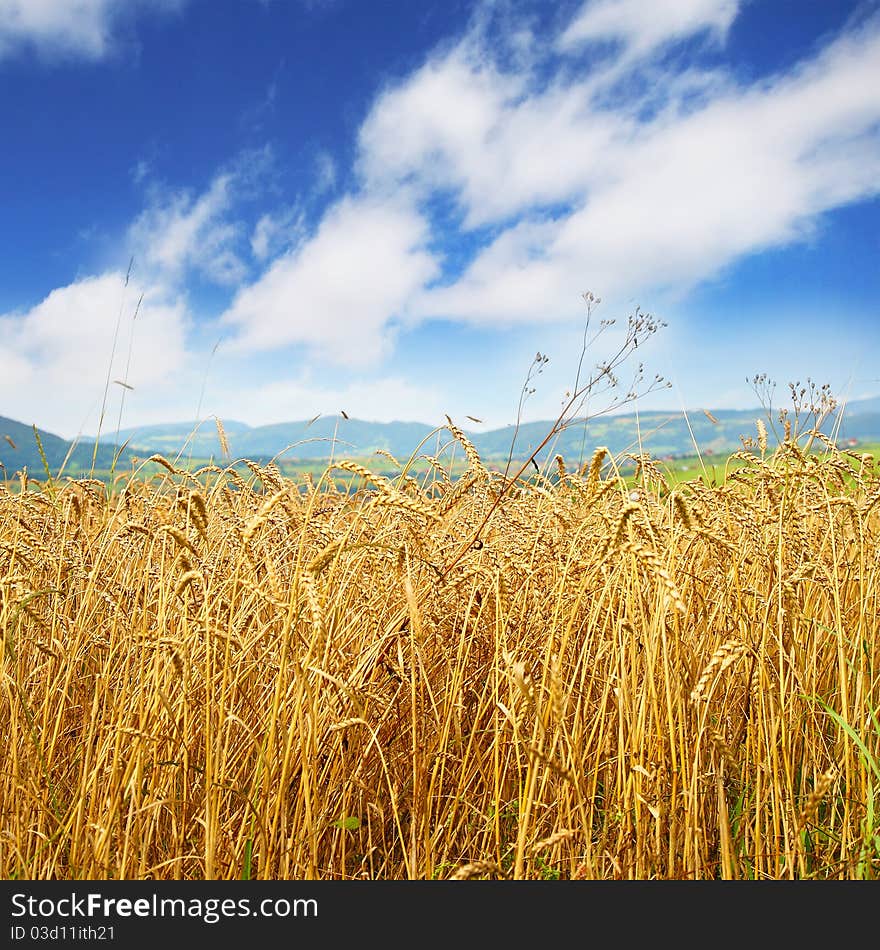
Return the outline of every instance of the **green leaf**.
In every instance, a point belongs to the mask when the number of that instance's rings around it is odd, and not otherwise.
[[[334,826],[343,830],[353,831],[358,829],[361,823],[359,818],[355,816],[350,816],[338,820],[334,822]]]
[[[244,861],[241,876],[241,880],[251,880],[252,876],[252,864],[253,838],[249,838],[246,842],[245,847]]]
[[[821,699],[817,697],[804,697],[818,703],[834,720],[851,739],[862,754],[866,764],[874,773],[880,782],[880,761],[874,758],[861,737],[846,721],[842,716]]]

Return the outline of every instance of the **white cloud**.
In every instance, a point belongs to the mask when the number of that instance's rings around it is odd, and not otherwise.
[[[359,133],[359,169],[367,191],[393,190],[399,181],[406,181],[425,193],[437,188],[460,188],[463,201],[473,212],[483,183],[493,182],[492,195],[506,190],[498,186],[498,173],[506,176],[511,154],[501,155],[498,139],[498,120],[521,99],[526,85],[521,77],[501,74],[486,59],[475,60],[469,43],[464,43],[442,58],[432,58],[404,83],[380,95]],[[521,162],[524,171],[529,162]]]
[[[539,86],[528,71],[502,72],[493,63],[489,51],[468,38],[448,53],[432,59],[405,81],[381,94],[359,132],[359,169],[367,191],[393,190],[402,180],[426,194],[438,189],[452,190],[461,206],[465,230],[496,223],[528,212],[576,200],[619,176],[620,156],[636,147],[643,130],[637,115],[650,98],[661,111],[661,117],[693,108],[692,102],[726,88],[718,74],[691,69],[658,77],[643,93],[628,100],[618,98],[612,110],[596,100],[606,92],[614,70],[599,69],[558,75],[551,81]]]
[[[44,56],[75,56],[93,60],[103,58],[112,51],[119,22],[138,8],[159,11],[176,10],[187,0],[0,0],[0,59],[21,49],[33,48]]]
[[[436,263],[424,246],[427,235],[426,223],[404,198],[379,202],[366,198],[344,198],[327,212],[314,236],[277,259],[257,282],[240,290],[221,321],[238,329],[239,335],[229,346],[244,351],[264,350],[300,343],[324,359],[345,365],[364,365],[378,359],[387,348],[389,320],[403,313],[411,296],[437,273]]]
[[[314,180],[297,196],[263,205],[274,159],[268,147],[223,166],[201,192],[158,187],[143,162],[131,174],[147,184],[147,206],[128,231],[139,274],[152,286],[181,288],[193,273],[236,292],[219,323],[233,332],[224,345],[241,375],[250,363],[263,382],[230,385],[222,409],[253,422],[345,410],[358,417],[388,418],[388,405],[405,418],[432,418],[451,409],[401,376],[350,379],[353,370],[375,365],[389,354],[398,328],[437,318],[486,327],[541,327],[541,341],[583,317],[579,294],[589,288],[607,299],[601,316],[620,316],[608,300],[674,298],[748,254],[806,238],[820,225],[823,212],[880,194],[880,17],[868,18],[795,68],[746,85],[732,73],[661,55],[670,45],[695,36],[723,41],[740,4],[732,0],[684,0],[646,5],[632,0],[602,0],[584,5],[560,35],[536,38],[514,20],[504,21],[519,54],[500,56],[487,31],[475,30],[378,95],[358,134],[357,187],[332,201],[309,233],[302,208],[337,189],[339,168],[327,152],[315,156]],[[60,407],[54,393],[81,388],[82,364],[99,360],[89,379],[89,402],[100,397],[121,291],[120,274],[88,279],[59,289],[26,314],[0,316],[0,397],[23,418],[31,418],[34,386],[47,395],[41,419],[62,418],[75,430],[88,410],[79,397]],[[135,348],[146,383],[163,378],[164,367],[185,365],[185,310],[179,300],[151,291],[137,322],[152,327]],[[273,383],[259,356],[294,346],[323,365],[312,377]],[[112,24],[113,2],[93,0],[81,23]],[[593,41],[601,45],[598,60],[584,55]],[[28,402],[21,401],[22,380],[31,380]],[[10,31],[0,26],[0,56]],[[265,269],[255,280],[250,277],[255,262]]]
[[[256,260],[262,262],[285,251],[302,240],[304,233],[304,220],[302,212],[294,207],[275,213],[267,212],[258,219],[254,227],[250,240],[251,253]]]
[[[482,26],[432,56],[416,71],[379,93],[359,132],[357,168],[361,188],[330,207],[314,236],[282,254],[253,285],[241,290],[222,321],[238,329],[237,347],[248,351],[304,343],[311,355],[344,365],[367,363],[387,354],[393,326],[437,318],[500,326],[580,319],[580,293],[588,289],[619,302],[636,294],[682,293],[746,255],[808,236],[824,211],[877,194],[880,180],[880,98],[880,18],[851,29],[796,69],[745,86],[724,70],[651,58],[667,44],[702,34],[723,40],[740,4],[734,0],[670,0],[650,6],[625,0],[602,0],[584,6],[537,69],[530,53],[500,64]],[[617,38],[623,43],[608,60],[586,64],[578,57],[583,42]],[[250,242],[257,258],[270,259],[274,217],[259,223]],[[462,244],[472,248],[471,258],[441,274],[443,247],[459,255]],[[435,207],[450,199],[459,216],[437,216]]]
[[[276,218],[269,212],[260,217],[255,226],[250,241],[252,253],[255,258],[260,261],[265,260],[269,255],[272,240],[278,229]]]
[[[737,14],[741,0],[651,0],[650,7],[646,7],[644,0],[589,0],[559,38],[558,45],[563,50],[568,51],[587,43],[613,40],[623,42],[627,58],[642,56],[665,44],[705,31],[723,39]]]
[[[222,166],[201,194],[185,189],[173,189],[150,178],[151,165],[138,162],[136,178],[149,181],[146,188],[147,206],[128,228],[128,241],[141,273],[147,271],[158,282],[179,284],[193,272],[221,287],[239,287],[248,276],[247,245],[258,260],[283,248],[293,238],[298,216],[291,210],[273,214],[265,214],[253,230],[246,220],[257,200],[263,199],[272,188],[275,169],[275,157],[271,146],[244,150]],[[248,242],[247,231],[253,231]]]
[[[0,387],[1,392],[4,388],[9,392],[21,391],[21,388],[33,382],[34,372],[34,366],[21,354],[12,349],[6,344],[0,344]],[[0,328],[5,333],[11,333],[11,321],[5,318],[0,318]]]
[[[331,154],[325,150],[321,150],[317,154],[315,161],[316,175],[315,194],[321,195],[331,191],[335,188],[337,180],[337,166]]]
[[[145,158],[138,160],[130,170],[130,174],[132,179],[135,184],[139,184],[149,178],[152,172],[152,161]]]
[[[800,69],[745,88],[711,77],[653,74],[652,96],[661,106],[640,120],[631,100],[613,112],[592,98],[596,76],[559,78],[546,87],[509,95],[515,81],[454,51],[380,98],[362,134],[366,181],[377,182],[384,167],[392,177],[381,184],[390,190],[394,181],[452,189],[463,209],[463,230],[488,223],[496,226],[463,274],[449,285],[426,291],[412,308],[412,314],[499,323],[554,320],[570,316],[576,293],[589,288],[606,296],[676,288],[681,292],[745,255],[805,237],[824,211],[880,192],[880,101],[874,92],[880,85],[880,21],[876,17],[860,30],[844,35]],[[480,118],[463,124],[446,114],[425,116],[429,102],[442,114],[442,103],[455,88],[465,97],[465,114]],[[390,132],[395,123],[403,146],[395,163]],[[694,82],[708,95],[690,102]]]
[[[126,396],[129,405],[152,400],[151,388],[166,385],[184,365],[186,314],[181,302],[167,298],[156,288],[142,288],[131,282],[126,289],[124,273],[105,273],[53,290],[44,300],[26,312],[0,315],[0,398],[6,414],[24,421],[57,427],[61,434],[74,435],[84,426],[95,430],[108,372],[135,388]],[[121,308],[122,317],[113,364],[110,357]],[[136,319],[131,322],[140,294],[145,294]],[[131,338],[131,363],[126,372]]]
[[[259,419],[263,425],[311,418],[317,415],[338,415],[343,410],[354,418],[370,421],[423,421],[443,423],[444,413],[452,411],[447,401],[449,396],[428,383],[406,379],[400,376],[364,377],[334,381],[318,378],[309,372],[295,378],[256,384],[250,379],[239,388],[230,387],[227,380],[208,398],[212,405],[209,411],[223,418]]]
[[[215,283],[230,286],[240,283],[246,276],[247,268],[236,250],[242,233],[240,225],[229,220],[233,205],[236,180],[232,173],[225,172],[217,175],[204,193],[196,197],[186,191],[156,193],[149,207],[138,216],[129,229],[129,240],[140,264],[153,269],[168,280],[179,280],[188,269],[198,271]]]
[[[581,267],[574,270],[556,256],[546,251],[553,246],[559,226],[555,221],[535,218],[524,220],[505,230],[485,250],[481,251],[462,277],[449,285],[426,290],[413,301],[412,314],[422,317],[448,317],[480,323],[510,324],[557,320],[579,314],[579,293],[590,288]]]

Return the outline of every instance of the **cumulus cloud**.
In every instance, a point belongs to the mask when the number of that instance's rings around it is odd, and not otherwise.
[[[502,323],[570,317],[575,293],[588,288],[607,294],[674,288],[681,292],[749,253],[804,238],[825,211],[878,193],[880,101],[873,92],[880,83],[880,19],[844,34],[799,68],[748,87],[715,72],[651,72],[651,110],[643,117],[639,95],[609,107],[599,73],[561,72],[539,85],[528,76],[500,72],[485,49],[481,60],[466,43],[435,59],[380,97],[361,131],[361,165],[368,188],[391,190],[402,181],[426,195],[443,188],[458,204],[462,222],[450,240],[475,237],[476,253],[461,275],[423,292],[411,310],[414,315]],[[703,4],[664,35],[672,36],[726,22],[726,6]]]
[[[496,137],[498,117],[522,96],[525,84],[523,78],[498,72],[482,53],[476,58],[468,44],[461,44],[445,56],[431,59],[404,82],[379,96],[359,133],[360,162],[359,169],[367,189],[378,190],[384,185],[406,178],[421,189],[457,187],[470,193],[479,173],[480,158],[491,158],[488,151]]]
[[[0,59],[23,49],[33,49],[45,57],[78,57],[94,60],[101,59],[111,52],[117,37],[117,28],[122,20],[138,10],[167,11],[179,9],[187,0],[0,0]]]
[[[239,291],[221,322],[237,329],[238,335],[229,345],[238,350],[255,351],[300,344],[328,361],[346,365],[363,365],[379,359],[387,347],[390,320],[403,314],[410,298],[437,274],[437,264],[426,247],[427,223],[404,198],[381,200],[346,197],[330,208],[313,236],[277,259],[257,281]]]
[[[667,290],[680,294],[750,253],[805,238],[827,210],[877,194],[880,180],[880,98],[880,17],[851,27],[798,67],[747,85],[719,66],[705,68],[697,47],[688,47],[694,59],[669,60],[661,55],[670,45],[698,36],[722,43],[741,5],[737,0],[660,0],[649,9],[634,0],[597,0],[584,4],[548,44],[518,43],[522,55],[504,56],[482,21],[456,44],[437,50],[416,70],[379,92],[359,131],[355,190],[331,205],[313,233],[288,250],[272,249],[278,221],[269,215],[259,222],[250,241],[255,257],[271,262],[261,277],[240,291],[222,321],[236,330],[238,348],[249,351],[303,343],[312,355],[344,365],[363,364],[386,355],[396,323],[448,319],[492,326],[569,320],[580,314],[579,294],[588,288],[610,298]],[[506,33],[532,34],[514,20],[504,20]],[[582,55],[595,42],[606,48],[599,58]]]
[[[108,372],[135,388],[127,396],[129,403],[151,399],[150,390],[168,383],[185,363],[186,312],[180,301],[163,295],[160,290],[126,282],[124,273],[112,272],[83,279],[52,291],[44,300],[25,312],[0,315],[0,398],[6,414],[25,422],[51,420],[63,435],[74,435],[83,427],[95,429]],[[123,315],[114,362],[109,365],[121,307]],[[134,334],[130,363],[127,367],[130,334]],[[138,299],[144,295],[136,319],[132,319]]]
[[[380,96],[360,132],[360,168],[367,190],[392,190],[403,180],[426,196],[436,189],[450,192],[458,203],[465,231],[500,223],[572,200],[616,174],[616,153],[632,140],[633,122],[625,110],[619,113],[592,109],[590,98],[593,87],[591,80],[529,91],[526,77],[501,73],[465,45],[427,64],[401,86]]]
[[[666,116],[724,86],[718,74],[693,67],[664,72],[610,103],[603,98],[624,64],[620,56],[607,63],[573,67],[570,59],[551,60],[549,82],[531,61],[517,70],[502,70],[496,61],[492,44],[479,34],[470,34],[452,49],[432,57],[412,75],[379,96],[359,133],[359,169],[368,189],[390,188],[401,179],[424,190],[449,189],[461,204],[464,229],[472,229],[546,207],[575,200],[617,176],[620,154],[637,147],[644,125],[637,116],[649,104]],[[641,23],[671,41],[702,30],[706,17],[680,17],[675,32],[668,23],[666,31],[642,5],[624,4],[633,26]],[[657,5],[661,11],[682,5],[668,0]],[[610,4],[586,5],[588,13]]]
[[[722,43],[741,5],[735,0],[658,0],[649,13],[636,0],[595,0],[582,6],[567,25],[541,43],[515,17],[504,22],[517,56],[501,56],[490,32],[476,27],[456,44],[434,51],[420,67],[378,93],[358,133],[354,189],[337,195],[338,167],[329,153],[317,152],[312,176],[296,199],[267,211],[256,202],[265,199],[274,159],[270,148],[248,153],[222,167],[201,192],[158,185],[147,163],[138,163],[132,175],[146,186],[147,205],[127,232],[139,269],[153,285],[182,289],[192,274],[233,292],[219,324],[231,332],[224,347],[238,357],[300,346],[309,358],[350,369],[379,364],[389,353],[399,327],[439,318],[490,327],[566,322],[581,317],[580,291],[591,289],[608,298],[688,290],[746,255],[808,237],[826,211],[880,193],[880,99],[880,16],[850,27],[794,68],[749,84],[717,65],[709,70],[691,43],[687,59],[661,55],[673,44],[698,36]],[[1,317],[0,379],[19,380],[44,363],[60,381],[73,365],[40,339],[39,329],[65,306],[84,325],[90,357],[113,335],[90,336],[82,298],[96,301],[105,313],[115,274],[61,288],[27,314]],[[178,300],[154,294],[147,303],[175,337],[171,359],[183,359],[184,309]],[[327,402],[348,400],[360,416],[372,403],[358,391],[326,386]],[[266,384],[258,390],[280,400],[297,401],[301,384]],[[112,23],[112,0],[82,0],[96,23]],[[320,196],[328,205],[313,224],[304,211]],[[388,398],[406,394],[389,383]]]

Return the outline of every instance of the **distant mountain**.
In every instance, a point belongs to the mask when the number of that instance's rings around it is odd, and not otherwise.
[[[865,415],[870,414],[880,414],[880,395],[850,402],[845,405],[845,414]]]
[[[33,426],[0,416],[0,463],[5,469],[0,469],[0,480],[5,476],[9,477],[26,467],[29,475],[37,479],[45,479],[45,472]],[[81,475],[91,470],[94,450],[94,441],[82,441],[71,449],[71,442],[49,432],[38,429],[39,439],[46,457],[46,461],[53,476],[57,475],[63,464],[67,461],[62,474]],[[99,469],[110,469],[114,456],[114,447],[99,445],[95,467]]]
[[[406,457],[434,430],[427,424],[408,422],[377,423],[329,416],[310,421],[301,421],[252,427],[240,422],[221,420],[232,458],[269,459],[280,455],[285,460],[308,460],[357,455],[371,455],[379,448]],[[214,419],[198,423],[180,423],[129,428],[118,433],[121,441],[130,440],[130,446],[148,454],[155,452],[183,457],[223,459],[223,452]]]
[[[538,458],[558,453],[574,461],[590,456],[597,445],[605,446],[613,453],[646,451],[655,456],[694,454],[696,450],[723,453],[741,448],[741,437],[756,437],[756,419],[762,419],[770,426],[763,408],[741,410],[716,410],[710,415],[701,410],[670,412],[653,411],[603,416],[575,422],[552,440]],[[318,419],[252,427],[238,421],[222,421],[232,458],[307,460],[371,455],[382,448],[403,461],[412,454],[434,454],[452,438],[447,430],[416,422],[375,423],[329,415]],[[199,423],[180,423],[132,428],[120,432],[120,440],[130,439],[130,451],[143,455],[154,452],[196,458],[224,458],[214,420]],[[843,412],[837,434],[839,440],[880,441],[880,396],[849,403]],[[513,425],[484,432],[465,431],[482,456],[488,460],[507,459],[514,435]],[[525,458],[545,438],[552,425],[551,421],[524,423],[516,433],[513,458]],[[837,424],[837,416],[832,416],[822,428],[829,436]]]
[[[653,411],[603,416],[574,422],[547,445],[538,456],[539,462],[558,453],[572,465],[590,457],[597,446],[605,446],[614,454],[645,451],[656,457],[689,455],[695,452],[721,454],[741,448],[741,437],[756,437],[756,419],[762,419],[770,426],[763,408],[743,410],[668,412]],[[245,458],[256,460],[311,461],[372,455],[383,449],[403,461],[413,454],[435,454],[453,441],[448,429],[415,422],[376,423],[330,415],[313,420],[252,427],[233,419],[222,423],[230,451],[230,461]],[[200,423],[177,423],[129,428],[118,433],[119,444],[125,445],[116,469],[126,470],[133,457],[143,460],[156,452],[172,458],[226,461],[213,419]],[[552,421],[540,421],[482,432],[465,431],[487,463],[504,462],[512,450],[514,460],[524,460],[551,430]],[[43,478],[44,470],[32,426],[0,416],[0,461],[8,478],[26,466],[33,478]],[[828,419],[822,429],[831,436],[837,426],[838,442],[880,442],[880,396],[848,403],[841,417]],[[69,453],[63,474],[81,475],[91,470],[94,441],[83,437],[75,446],[57,435],[38,429],[50,471],[56,476]],[[95,468],[106,471],[112,464],[116,447],[103,439],[99,443]],[[454,448],[458,458],[463,457],[460,447]]]

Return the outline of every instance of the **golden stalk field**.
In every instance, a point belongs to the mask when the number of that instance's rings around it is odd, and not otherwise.
[[[634,482],[598,451],[591,465],[511,483],[487,469],[464,439],[470,470],[454,479],[436,458],[428,475],[375,476],[354,462],[335,465],[316,481],[284,478],[275,466],[250,464],[251,478],[214,465],[191,474],[164,460],[161,475],[129,474],[110,490],[97,480],[57,480],[0,487],[0,732],[0,871],[5,879],[786,879],[880,878],[880,473],[874,457],[786,440],[773,452],[737,452],[737,467],[717,487],[700,478],[671,487],[654,461],[644,456]]]

